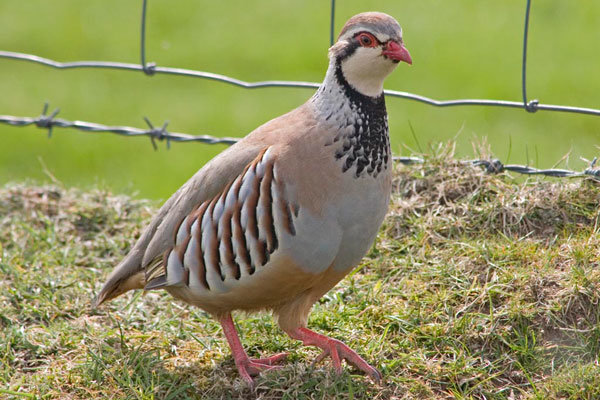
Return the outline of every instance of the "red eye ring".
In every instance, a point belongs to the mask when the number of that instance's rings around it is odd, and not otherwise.
[[[376,47],[379,43],[377,39],[371,34],[366,32],[361,32],[355,36],[359,43],[362,47]]]

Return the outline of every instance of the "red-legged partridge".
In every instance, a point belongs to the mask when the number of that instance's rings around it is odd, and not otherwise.
[[[312,305],[359,263],[372,244],[386,212],[390,196],[392,160],[389,144],[387,115],[383,93],[383,81],[401,61],[412,63],[410,55],[403,44],[401,28],[395,19],[383,13],[369,12],[354,16],[344,26],[337,41],[329,50],[329,65],[324,81],[316,93],[302,106],[263,125],[207,163],[163,205],[124,260],[113,271],[95,300],[96,306],[131,289],[165,289],[176,298],[205,310],[220,321],[240,375],[252,385],[252,375],[275,367],[286,355],[282,354],[262,359],[250,359],[242,347],[231,317],[232,310],[272,310],[281,328],[291,337],[324,350],[319,360],[328,355],[339,373],[344,359],[376,380],[380,378],[379,372],[343,343],[307,329],[307,318]]]

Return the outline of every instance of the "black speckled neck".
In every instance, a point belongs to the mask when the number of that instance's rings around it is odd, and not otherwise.
[[[335,77],[344,95],[350,101],[351,114],[346,117],[345,127],[352,126],[345,135],[336,136],[332,144],[337,142],[341,143],[335,153],[336,160],[341,160],[343,172],[354,170],[355,176],[360,177],[365,174],[376,177],[383,169],[387,169],[390,151],[387,114],[383,92],[379,97],[367,96],[359,92],[348,83],[342,72],[341,64],[338,59],[335,68]]]

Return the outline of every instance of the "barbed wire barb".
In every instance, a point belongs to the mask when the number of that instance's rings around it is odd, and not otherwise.
[[[144,116],[144,119],[150,129],[148,132],[151,142],[155,151],[159,149],[158,148],[155,142],[155,138],[161,141],[166,138],[166,143],[167,149],[170,149],[170,139],[169,134],[166,129],[168,124],[168,120],[164,122],[161,128],[155,128],[151,122],[148,117]]]
[[[42,113],[38,118],[35,124],[40,128],[48,129],[47,135],[49,139],[52,137],[53,119],[57,116],[61,109],[57,108],[49,115],[47,115],[49,104],[48,102],[45,102]]]

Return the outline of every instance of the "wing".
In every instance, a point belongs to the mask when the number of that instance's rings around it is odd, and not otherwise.
[[[272,255],[279,247],[281,240],[286,242],[296,235],[294,218],[298,216],[299,206],[288,199],[284,183],[277,176],[273,146],[266,148],[234,179],[217,195],[198,204],[192,212],[180,220],[179,225],[174,227],[174,245],[147,265],[145,290],[169,287],[186,287],[195,292],[207,292],[222,293],[228,291],[231,286],[230,282],[241,281],[254,274],[268,263]]]
[[[215,196],[247,166],[266,145],[258,143],[238,142],[215,157],[202,168],[168,199],[145,229],[133,247],[119,265],[113,270],[94,301],[94,307],[129,290],[143,287],[143,277],[139,273],[158,256],[173,246],[173,237],[172,233],[178,223],[199,204]]]

